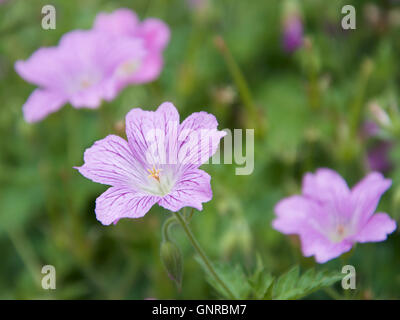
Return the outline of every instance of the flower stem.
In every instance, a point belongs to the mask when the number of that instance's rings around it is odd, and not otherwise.
[[[41,281],[40,276],[40,270],[41,270],[39,262],[35,252],[31,245],[31,243],[26,237],[22,230],[9,230],[8,233],[10,239],[21,259],[27,268],[36,284],[39,285]]]
[[[350,131],[352,138],[356,137],[362,118],[363,106],[367,88],[368,82],[373,69],[373,64],[371,60],[367,59],[362,63],[359,79],[358,88],[352,104],[350,107],[351,108],[351,112],[349,121]]]
[[[175,217],[169,217],[164,223],[162,229],[162,235],[163,241],[170,241],[169,230],[171,226],[175,223],[176,223],[176,221]]]
[[[179,212],[174,212],[176,218],[182,227],[192,245],[204,263],[209,272],[213,277],[226,292],[231,299],[237,299],[235,296],[225,283],[219,276],[215,270],[211,262],[199,244],[192,232],[190,228],[184,219]]]
[[[242,100],[244,106],[249,116],[251,122],[249,125],[249,127],[257,126],[258,132],[264,133],[266,125],[266,118],[264,119],[260,116],[259,112],[255,104],[248,84],[240,68],[221,35],[214,38],[214,42],[216,47],[222,56],[226,64],[236,86]]]

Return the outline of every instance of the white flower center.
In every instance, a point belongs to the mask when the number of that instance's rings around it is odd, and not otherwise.
[[[330,233],[329,237],[332,242],[337,243],[341,242],[342,240],[348,236],[348,228],[345,226],[341,224],[338,224],[334,230]]]
[[[147,169],[149,174],[147,178],[146,185],[142,186],[142,190],[148,193],[159,196],[164,196],[170,193],[175,183],[175,182],[169,174],[169,172],[162,169],[157,169],[154,165],[151,169]]]
[[[139,67],[140,65],[141,64],[139,59],[132,59],[132,60],[125,62],[118,67],[116,71],[117,78],[118,77],[123,78],[131,76]]]

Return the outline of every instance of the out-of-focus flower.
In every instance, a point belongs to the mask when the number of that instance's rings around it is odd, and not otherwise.
[[[382,27],[383,18],[383,14],[378,6],[372,3],[369,3],[364,6],[363,11],[365,19],[366,20],[368,25],[369,25],[374,29],[381,29]]]
[[[273,222],[273,228],[285,234],[296,234],[300,237],[303,255],[307,257],[314,255],[317,262],[322,263],[337,257],[343,253],[349,251],[356,242],[377,242],[385,240],[388,234],[392,233],[396,228],[396,223],[385,213],[374,213],[382,195],[391,185],[391,180],[384,178],[382,174],[375,172],[369,174],[350,190],[341,176],[333,170],[323,168],[317,170],[316,174],[308,173],[303,177],[302,195],[296,195],[283,199],[276,205],[275,210],[277,217]]]
[[[237,94],[237,93],[233,87],[228,85],[229,86],[217,87],[219,88],[214,88],[212,93],[214,98],[218,104],[225,105],[229,105],[233,104],[236,98]]]
[[[303,44],[303,25],[300,17],[296,15],[289,17],[285,20],[284,24],[283,37],[283,47],[285,51],[290,53],[295,51],[300,48]]]
[[[361,133],[361,137],[365,140],[367,144],[367,153],[366,158],[367,164],[369,169],[373,171],[378,171],[384,173],[389,171],[393,168],[393,164],[388,156],[390,152],[393,147],[393,143],[389,140],[385,140],[379,137],[380,128],[376,122],[372,121],[365,121],[363,125]]]
[[[133,11],[128,9],[120,8],[111,13],[101,13],[97,15],[93,29],[101,32],[111,34],[118,37],[122,36],[126,36],[133,39],[141,39],[146,53],[139,59],[133,56],[132,59],[124,63],[120,68],[119,73],[127,75],[119,82],[118,86],[122,87],[128,84],[135,84],[153,81],[158,77],[162,69],[163,63],[163,58],[162,53],[169,41],[170,37],[170,32],[168,26],[161,20],[154,18],[148,18],[141,22]]]
[[[126,85],[144,83],[151,81],[158,77],[162,68],[162,51],[169,40],[169,29],[164,23],[156,19],[146,19],[141,25],[133,12],[125,9],[120,9],[111,14],[98,14],[93,30],[85,31],[77,30],[64,34],[57,47],[40,48],[27,61],[16,61],[15,68],[18,74],[27,81],[40,86],[31,95],[23,106],[24,117],[27,122],[35,122],[58,110],[65,104],[69,102],[74,108],[98,108],[102,100],[112,101]]]
[[[361,133],[362,138],[367,138],[376,136],[379,133],[380,129],[378,125],[373,121],[365,121],[363,124],[362,128]]]
[[[116,84],[125,77],[119,72],[120,66],[134,58],[140,59],[146,54],[140,41],[136,39],[119,38],[93,31],[74,31],[64,35],[57,47],[50,47],[38,49],[27,61],[16,61],[15,68],[18,74],[27,81],[39,86],[30,96],[23,107],[24,117],[27,122],[34,122],[42,120],[49,114],[58,110],[68,102],[76,108],[97,108],[103,99],[112,100],[117,94],[119,89]]]
[[[368,148],[367,153],[367,159],[369,168],[374,171],[385,172],[389,171],[393,168],[393,164],[389,158],[389,153],[393,147],[393,143],[389,141],[379,141],[374,145]]]
[[[195,10],[200,10],[204,9],[207,5],[207,0],[188,0],[186,1],[190,9]]]
[[[297,7],[294,3],[290,1],[286,3],[283,15],[283,21],[282,42],[283,48],[286,52],[291,53],[303,46],[304,37],[303,30],[303,24],[301,16],[299,11]]]
[[[155,203],[169,210],[175,212],[187,206],[202,210],[202,203],[211,200],[212,194],[210,183],[211,176],[198,168],[216,152],[220,139],[227,133],[217,130],[218,123],[214,116],[205,112],[194,113],[180,124],[178,112],[172,103],[165,102],[155,112],[132,109],[126,117],[126,131],[128,142],[118,136],[110,135],[99,141],[84,152],[84,165],[76,169],[85,177],[99,183],[112,186],[96,200],[96,218],[105,225],[115,223],[122,218],[136,218],[143,217]]]
[[[382,109],[382,107],[378,104],[374,102],[373,102],[369,104],[369,110],[374,119],[378,125],[385,128],[391,126],[391,121],[389,116],[386,111]]]

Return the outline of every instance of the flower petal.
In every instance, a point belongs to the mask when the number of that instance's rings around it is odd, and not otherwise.
[[[121,8],[116,10],[111,13],[101,13],[97,15],[94,24],[94,29],[105,32],[107,32],[118,35],[132,35],[135,31],[138,24],[138,19],[135,13],[131,10],[125,8]]]
[[[172,192],[166,196],[165,196],[159,201],[159,205],[174,212],[178,211],[184,207],[193,207],[200,211],[202,210],[202,203],[210,201],[212,198],[212,192],[210,182],[211,176],[202,170],[196,169],[185,172],[176,184]]]
[[[337,173],[333,170],[326,168],[321,168],[316,171],[316,174],[308,173],[304,176],[303,181],[302,189],[303,195],[322,203],[331,202],[344,202],[344,199],[346,199],[350,193],[350,191],[344,179]]]
[[[214,155],[218,148],[220,139],[226,135],[226,132],[217,130],[218,123],[214,115],[205,112],[198,112],[192,114],[183,121],[179,129],[179,136],[178,140],[179,146],[179,163],[185,164],[193,167],[194,168],[199,166],[208,161],[208,159]]]
[[[96,206],[95,210],[97,219],[104,225],[110,225],[111,223],[115,223],[122,218],[138,218],[143,217],[158,200],[158,197],[146,195],[124,188],[111,187],[96,199]]]
[[[316,261],[319,263],[324,263],[339,256],[344,253],[348,251],[352,248],[353,244],[352,242],[345,240],[337,243],[329,241],[327,238],[316,232],[309,232],[307,233],[302,233],[300,236],[303,255],[307,257],[311,256],[315,256]]]
[[[138,70],[134,72],[131,76],[127,78],[123,81],[123,85],[130,84],[139,84],[153,81],[153,80],[157,79],[161,72],[163,65],[163,59],[161,53],[149,53],[140,63]]]
[[[390,188],[391,184],[391,179],[385,179],[383,175],[377,172],[373,172],[368,175],[356,185],[353,188],[351,192],[351,203],[353,210],[352,220],[353,226],[360,226],[364,225],[375,211],[381,197],[384,192]]]
[[[354,240],[358,242],[377,242],[381,241],[386,240],[388,234],[391,234],[396,228],[396,224],[395,220],[391,219],[386,213],[376,213],[370,218],[366,224],[356,236]]]
[[[126,117],[126,132],[128,139],[129,145],[132,151],[133,156],[145,167],[157,164],[173,164],[176,158],[177,148],[177,138],[179,123],[179,115],[175,107],[172,103],[167,102],[160,105],[156,112],[148,111],[144,111],[138,108],[131,110]]]
[[[57,47],[44,47],[46,48],[41,48],[36,51],[25,61],[20,60],[15,63],[15,70],[25,80],[33,84],[48,88],[57,88],[61,78],[63,77],[63,66],[59,60],[60,55]]]
[[[285,234],[298,234],[310,232],[315,232],[324,233],[330,226],[330,219],[324,213],[324,208],[315,203],[311,200],[302,196],[293,195],[293,196],[289,197],[282,200],[276,205],[274,210],[277,217],[272,223],[273,227],[277,230]]]
[[[59,94],[48,90],[36,89],[32,93],[27,100],[23,106],[23,111],[24,117],[27,122],[31,123],[39,121],[43,119],[48,115],[60,109],[66,102],[66,98]]]
[[[301,196],[293,196],[282,200],[275,206],[275,212],[277,217],[272,223],[273,227],[277,230],[285,234],[296,234],[300,236],[303,255],[307,257],[314,255],[318,263],[323,263],[338,256],[344,252],[350,250],[352,243],[349,241],[344,241],[337,243],[330,241],[327,236],[332,224],[331,216],[327,215],[326,206],[322,206],[311,199]]]
[[[137,186],[142,185],[145,178],[148,174],[142,166],[134,159],[127,142],[123,139],[114,135],[110,135],[105,138],[95,142],[93,146],[87,149],[84,154],[84,165],[77,168],[82,175],[95,182],[115,186],[124,186],[132,190],[137,190]]]
[[[145,39],[146,47],[152,50],[160,51],[163,50],[169,41],[170,37],[170,31],[167,25],[162,21],[158,19],[152,18],[148,18],[141,23],[138,29],[137,34]]]

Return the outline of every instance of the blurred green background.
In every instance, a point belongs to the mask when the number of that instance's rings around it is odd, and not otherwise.
[[[400,149],[396,143],[399,136],[397,105],[399,101],[400,69],[400,6],[394,1],[345,1],[307,0],[297,2],[303,20],[305,37],[304,46],[291,55],[282,49],[282,24],[285,0],[254,1],[228,0],[197,1],[197,5],[181,0],[90,0],[86,1],[10,0],[0,6],[0,298],[5,299],[173,299],[216,298],[215,292],[204,279],[204,272],[194,259],[194,251],[178,226],[171,233],[185,256],[182,290],[177,290],[164,271],[159,255],[162,223],[170,213],[156,205],[142,220],[124,219],[114,226],[104,227],[96,220],[94,212],[95,198],[108,188],[85,179],[71,167],[82,164],[84,150],[111,132],[124,136],[123,118],[131,108],[138,107],[153,110],[164,101],[174,102],[183,118],[195,111],[205,110],[216,115],[221,128],[256,128],[254,173],[247,176],[235,176],[236,165],[207,165],[202,168],[212,175],[213,200],[205,204],[203,212],[196,212],[190,225],[212,260],[240,264],[247,273],[253,271],[258,254],[271,274],[280,274],[298,263],[305,270],[315,264],[312,258],[302,258],[297,239],[287,237],[272,229],[273,207],[283,197],[300,192],[302,174],[322,166],[336,169],[352,186],[370,170],[365,155],[377,138],[366,139],[360,133],[364,120],[375,120],[368,108],[368,102],[375,101],[390,115],[393,125],[389,130],[382,129],[381,138],[394,144],[389,155],[394,167],[384,174],[393,179],[393,186],[382,198],[380,209],[400,221]],[[156,17],[164,20],[171,28],[171,40],[165,52],[165,66],[159,79],[151,84],[128,87],[112,102],[97,110],[77,110],[68,105],[34,126],[24,122],[21,108],[34,87],[23,80],[15,73],[13,65],[16,60],[26,59],[40,46],[55,46],[63,34],[74,29],[90,29],[97,13],[121,7],[132,8],[140,18]],[[400,237],[397,230],[386,242],[357,245],[348,262],[357,268],[357,286],[353,296],[358,299],[383,298],[400,298]],[[57,15],[57,30],[42,30],[41,25],[41,7],[47,4],[55,5]],[[346,4],[354,4],[357,15],[357,29],[345,31],[341,27],[341,7]],[[41,288],[41,267],[47,264],[54,265],[57,273],[57,289],[46,291]],[[340,271],[344,261],[336,259],[316,268]],[[309,298],[329,298],[324,291],[313,293]],[[240,68],[245,84],[232,71],[236,66]],[[222,41],[227,45],[223,51],[217,44]]]

